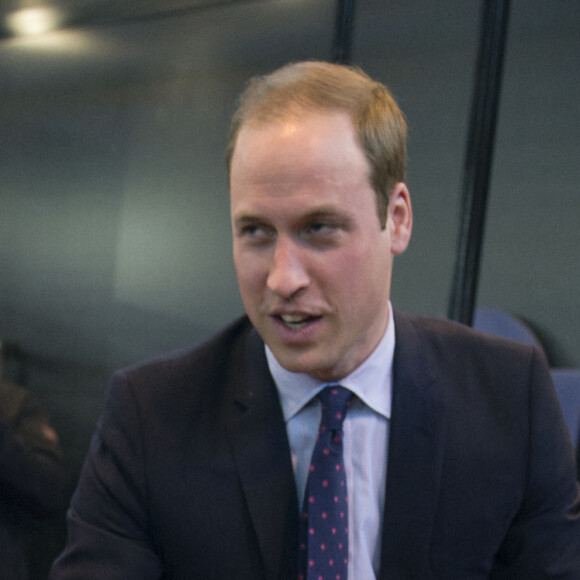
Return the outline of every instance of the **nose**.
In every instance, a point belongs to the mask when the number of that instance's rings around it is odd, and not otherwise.
[[[303,289],[309,285],[309,277],[304,264],[303,249],[290,239],[284,238],[278,238],[274,250],[267,281],[268,288],[276,295],[286,300],[291,298]]]

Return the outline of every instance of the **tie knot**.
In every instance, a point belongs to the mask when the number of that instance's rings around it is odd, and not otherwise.
[[[353,393],[347,389],[338,385],[331,385],[324,388],[318,395],[322,405],[322,417],[320,425],[320,430],[340,431],[349,405],[353,397]]]

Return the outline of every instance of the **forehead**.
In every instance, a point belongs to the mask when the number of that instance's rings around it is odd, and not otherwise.
[[[311,177],[324,174],[327,178],[334,173],[343,175],[347,171],[351,171],[369,173],[368,163],[360,145],[349,114],[342,111],[326,111],[322,112],[305,112],[300,116],[294,114],[266,122],[254,121],[242,126],[237,139],[231,166],[232,189],[239,181],[276,179],[292,182],[305,176]]]
[[[305,118],[280,120],[274,123],[246,126],[240,132],[238,145],[234,154],[230,179],[231,216],[236,223],[243,219],[268,216],[268,219],[296,219],[311,215],[339,213],[343,215],[376,217],[376,203],[374,191],[370,183],[368,163],[359,144],[350,119],[346,113],[322,113],[309,115]]]

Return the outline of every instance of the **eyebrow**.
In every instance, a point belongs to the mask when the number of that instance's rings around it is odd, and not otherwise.
[[[322,221],[329,220],[340,226],[349,227],[353,222],[353,218],[351,214],[343,209],[339,209],[333,206],[323,206],[315,208],[300,217],[298,221],[305,223],[321,220]]]
[[[234,218],[232,223],[235,225],[243,225],[248,223],[269,221],[262,216],[256,214],[246,213]]]
[[[330,217],[338,216],[344,219],[348,218],[347,212],[343,210],[339,210],[332,206],[322,206],[318,208],[315,208],[311,211],[307,212],[304,217],[308,219],[312,219]]]
[[[319,219],[332,219],[343,222],[351,222],[351,217],[346,211],[337,209],[335,206],[328,205],[313,208],[305,213],[297,216],[295,221],[302,222],[307,222]],[[268,218],[258,213],[244,212],[233,219],[234,226],[242,226],[248,223],[252,223],[259,222],[266,223],[270,221]]]
[[[292,220],[294,224],[299,226],[317,220],[330,220],[348,227],[352,222],[351,216],[343,210],[339,210],[333,206],[320,206],[322,207],[312,208],[312,210],[300,215],[296,216]],[[234,228],[242,228],[249,224],[269,224],[271,220],[267,217],[256,213],[249,212],[241,214],[233,219],[232,224]]]

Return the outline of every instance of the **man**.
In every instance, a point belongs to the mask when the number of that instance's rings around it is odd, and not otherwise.
[[[413,228],[410,196],[405,183],[405,121],[388,90],[359,71],[336,65],[312,62],[290,65],[251,83],[234,118],[228,152],[234,261],[246,315],[203,346],[116,373],[70,510],[68,547],[54,566],[51,578],[124,578],[282,579],[309,578],[389,579],[580,578],[580,506],[571,446],[541,353],[531,348],[484,337],[454,323],[413,318],[391,310],[389,299],[393,258],[406,249]],[[334,458],[336,475],[322,463],[329,453]],[[329,413],[333,396],[341,399],[341,411]],[[324,496],[323,488],[333,488],[333,500]]]

